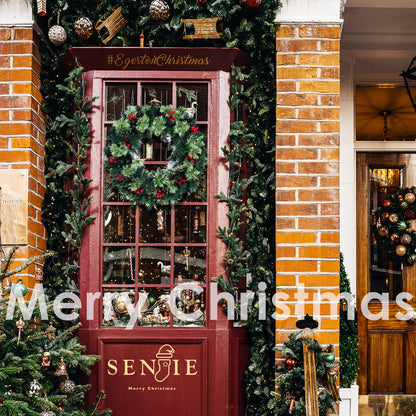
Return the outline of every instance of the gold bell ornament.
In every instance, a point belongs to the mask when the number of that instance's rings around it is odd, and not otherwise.
[[[68,374],[66,369],[66,365],[64,361],[63,357],[61,357],[61,361],[58,366],[56,371],[55,371],[54,375],[61,376],[68,376]]]

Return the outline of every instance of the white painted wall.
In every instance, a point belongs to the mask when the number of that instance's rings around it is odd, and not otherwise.
[[[32,26],[34,22],[31,0],[0,0],[0,26]]]

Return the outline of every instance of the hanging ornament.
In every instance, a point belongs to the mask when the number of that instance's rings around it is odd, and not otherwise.
[[[95,27],[97,31],[99,36],[104,44],[106,44],[127,24],[127,20],[125,20],[121,13],[121,6],[115,10],[111,15],[104,20],[104,16],[101,17],[97,22]]]
[[[199,217],[197,212],[196,211],[193,217],[193,232],[194,234],[198,234],[199,232]]]
[[[48,339],[52,340],[55,339],[56,333],[56,328],[50,322],[50,324],[46,329],[46,331]]]
[[[297,362],[293,357],[288,357],[285,361],[285,365],[286,367],[289,371],[296,366]]]
[[[157,230],[160,231],[164,231],[165,227],[164,215],[164,211],[160,209],[161,210],[158,210],[156,214],[157,224]]]
[[[403,234],[400,240],[403,245],[408,245],[411,241],[412,240],[410,235],[408,234]]]
[[[152,1],[149,8],[149,13],[152,18],[152,19],[165,21],[169,18],[170,14],[170,10],[168,4],[163,0],[152,0]]]
[[[400,202],[400,207],[403,209],[407,209],[409,204],[405,201],[401,201],[403,202]]]
[[[395,233],[393,233],[390,238],[391,238],[391,242],[392,241],[395,243],[399,242],[400,238],[399,234]]]
[[[67,378],[61,382],[59,386],[59,389],[62,394],[67,394],[65,395],[72,394],[75,390],[76,386],[75,382]]]
[[[395,250],[397,255],[401,257],[405,255],[407,250],[405,246],[403,245],[398,245]]]
[[[153,143],[146,143],[145,146],[145,156],[146,160],[152,160],[153,158]]]
[[[206,216],[205,211],[201,211],[200,214],[200,226],[205,227],[206,223]]]
[[[64,361],[63,357],[61,357],[61,361],[58,366],[54,374],[54,375],[61,376],[68,376],[67,370],[66,369],[66,365]]]
[[[391,205],[391,200],[384,200],[382,205],[384,206],[382,207],[387,207]]]
[[[113,300],[114,309],[117,313],[122,314],[128,313],[127,306],[127,304],[125,296],[128,296],[125,294],[120,294]]]
[[[413,265],[416,261],[416,254],[411,254],[407,259],[407,261],[409,265]]]
[[[389,213],[387,212],[383,212],[381,216],[381,220],[384,221],[388,218],[389,218]]]
[[[247,8],[256,8],[260,6],[261,2],[261,0],[240,0],[241,5],[242,5]]]
[[[393,223],[397,223],[398,221],[398,215],[397,213],[393,213],[389,215],[389,221]]]
[[[35,269],[35,281],[38,282],[42,282],[43,280],[43,272],[42,268],[36,266]]]
[[[293,414],[293,411],[296,399],[295,396],[292,396],[290,399],[288,413],[289,415]]]
[[[223,19],[220,17],[211,17],[213,18],[191,19],[184,19],[180,22],[184,24],[184,34],[183,39],[216,39],[221,37],[222,33],[217,32],[217,23]],[[190,34],[186,30],[193,26],[194,30],[194,33]]]
[[[93,35],[94,31],[94,24],[92,20],[88,17],[84,16],[81,16],[75,21],[74,26],[75,33],[81,38],[83,39],[87,39],[91,37]]]
[[[335,358],[336,358],[334,354],[331,352],[327,353],[323,353],[322,355],[325,360],[330,363],[331,363],[335,362]]]
[[[18,328],[18,332],[17,345],[19,345],[21,337],[21,333],[22,331],[25,326],[25,322],[23,321],[21,317],[20,317],[18,321],[16,323],[16,327]]]
[[[409,204],[411,204],[415,201],[416,197],[414,193],[412,192],[408,192],[410,193],[406,193],[404,197],[405,201]]]
[[[45,368],[50,367],[51,363],[50,357],[51,355],[49,351],[49,349],[47,345],[45,343],[44,350],[42,358],[41,366]]]
[[[41,393],[42,389],[42,387],[40,383],[39,383],[37,379],[34,379],[31,383],[29,387],[28,394],[29,397],[39,397]]]
[[[12,292],[15,297],[20,298],[25,296],[28,290],[28,289],[24,283],[23,285],[22,279],[19,278],[17,282],[18,283],[13,284],[12,287]]]
[[[122,236],[123,234],[123,218],[121,214],[119,209],[116,210],[117,222],[117,234],[118,236]]]
[[[190,252],[189,248],[187,247],[186,246],[182,253],[185,257],[186,263],[185,270],[189,271],[189,257],[191,253]]]
[[[42,17],[46,15],[46,0],[37,0],[37,14]]]
[[[404,231],[407,227],[406,222],[404,221],[400,221],[397,223],[397,227],[399,231]]]
[[[44,409],[40,414],[40,416],[56,416],[56,415],[53,411]]]
[[[66,41],[67,37],[67,33],[65,29],[61,26],[59,25],[60,17],[61,10],[59,10],[57,16],[57,25],[52,26],[49,30],[48,35],[49,38],[52,43],[57,46],[61,45]]]
[[[388,227],[384,226],[383,226],[378,229],[378,232],[381,237],[382,236],[386,236],[389,234],[389,230]]]

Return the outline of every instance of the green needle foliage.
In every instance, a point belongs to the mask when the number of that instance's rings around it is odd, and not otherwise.
[[[31,318],[23,320],[24,326],[19,332],[16,323],[23,316],[17,302],[13,308],[8,288],[5,292],[6,297],[0,298],[0,416],[30,416],[40,415],[43,410],[53,411],[58,416],[88,416],[93,414],[83,412],[83,404],[85,393],[90,386],[81,383],[80,378],[83,374],[89,374],[90,368],[100,357],[84,354],[84,348],[73,333],[79,328],[80,324],[65,327],[54,318],[53,304],[45,299],[46,309],[50,320],[43,320],[39,300],[35,305]],[[69,378],[76,384],[73,392],[66,394],[61,391],[60,385],[67,377],[57,376],[55,372],[62,359],[65,363]],[[17,247],[14,247],[2,262],[2,276],[12,276],[22,270],[22,266],[13,270],[8,269]],[[45,351],[49,352],[50,366],[41,366]],[[24,267],[39,259],[39,255],[25,262]],[[97,411],[96,415],[107,416],[112,413],[107,410],[101,413]],[[52,323],[57,332],[51,331]],[[27,307],[29,303],[22,300]],[[38,389],[33,389],[37,383]]]
[[[271,317],[274,310],[271,300],[275,290],[274,255],[274,205],[275,57],[275,14],[279,4],[279,0],[263,0],[261,5],[254,9],[245,8],[235,0],[208,0],[204,3],[193,0],[171,0],[170,5],[170,18],[166,21],[154,21],[149,15],[150,1],[120,0],[102,0],[96,4],[90,0],[47,0],[47,17],[38,18],[38,24],[45,34],[41,39],[43,108],[48,118],[45,165],[48,176],[43,211],[44,222],[49,234],[48,247],[58,253],[53,260],[48,261],[44,276],[52,293],[69,289],[76,290],[75,283],[78,270],[78,256],[83,229],[91,220],[87,213],[88,203],[88,184],[83,181],[81,187],[77,186],[76,180],[84,181],[85,163],[89,145],[89,122],[83,115],[78,142],[74,139],[74,110],[86,115],[87,108],[81,109],[85,99],[79,73],[72,81],[74,89],[65,90],[67,75],[61,64],[61,58],[68,48],[75,46],[104,46],[96,33],[85,41],[74,33],[74,21],[81,16],[88,16],[94,22],[104,15],[108,16],[114,6],[122,8],[122,13],[128,23],[106,46],[139,46],[141,32],[145,35],[145,46],[160,47],[237,47],[244,51],[251,60],[250,68],[233,68],[229,106],[240,114],[243,104],[247,115],[243,124],[240,117],[230,127],[230,147],[222,150],[230,166],[229,191],[218,198],[229,207],[229,227],[218,231],[228,248],[225,258],[226,272],[218,278],[218,283],[224,290],[234,293],[248,274],[251,278],[250,288],[257,292],[259,283],[265,282],[266,303],[265,320],[259,320],[259,298],[253,300],[246,324],[249,340],[250,359],[245,379],[247,416],[272,415],[273,411],[268,406],[274,386],[275,371],[274,358],[274,322]],[[184,40],[182,19],[221,17],[223,26],[221,39],[206,39]],[[54,46],[47,38],[48,28],[55,24],[58,10],[62,10],[61,23],[69,35],[64,45]],[[79,157],[80,162],[66,172],[66,163],[73,163]]]

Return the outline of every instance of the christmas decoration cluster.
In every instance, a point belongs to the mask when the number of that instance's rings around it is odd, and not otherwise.
[[[112,186],[118,190],[123,199],[144,205],[148,208],[154,208],[158,205],[168,205],[180,202],[187,196],[198,190],[205,175],[207,158],[206,139],[195,124],[191,110],[183,107],[163,106],[157,104],[135,107],[128,107],[122,118],[115,122],[108,136],[107,146],[104,151],[106,157],[105,164],[110,176]],[[168,158],[169,162],[166,166],[151,170],[146,168],[146,155],[142,155],[143,146],[153,146],[153,141],[159,141],[166,147],[169,153]]]
[[[413,265],[416,261],[416,205],[415,201],[416,197],[416,187],[406,188],[400,188],[394,195],[390,195],[386,197],[381,206],[378,207],[376,215],[375,233],[378,245],[386,249],[389,254],[400,257],[406,265]]]

